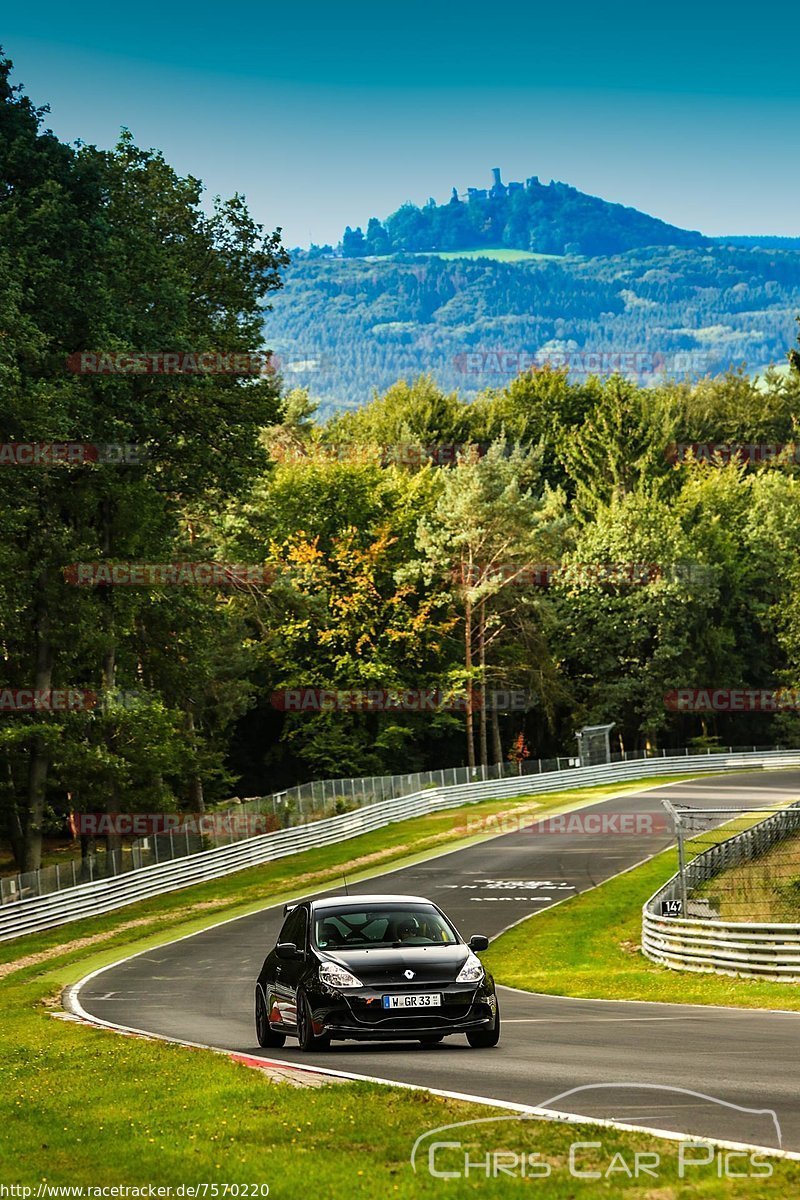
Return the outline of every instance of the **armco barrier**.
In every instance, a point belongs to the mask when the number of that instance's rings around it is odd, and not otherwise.
[[[703,755],[689,759],[685,756],[636,760],[455,786],[432,788],[323,820],[259,836],[164,863],[146,866],[112,878],[72,887],[50,895],[20,899],[0,907],[0,941],[53,927],[81,918],[99,915],[156,895],[162,894],[306,850],[353,838],[401,820],[490,798],[505,798],[608,783],[633,781],[654,776],[752,768],[800,766],[800,751],[769,751]]]
[[[642,948],[647,957],[673,969],[787,981],[800,981],[800,924],[727,923],[715,920],[655,916],[645,905],[643,916]]]
[[[778,923],[725,922],[687,913],[680,917],[660,915],[662,902],[676,900],[681,896],[680,876],[676,873],[644,904],[642,922],[642,950],[647,957],[673,969],[793,982],[800,981],[800,923]],[[760,855],[800,828],[800,806],[798,802],[706,850],[685,867],[685,886],[690,897],[695,888],[720,874]]]

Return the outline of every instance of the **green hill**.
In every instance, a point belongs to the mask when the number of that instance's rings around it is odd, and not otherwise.
[[[341,241],[341,254],[348,258],[412,252],[474,250],[484,247],[557,255],[570,254],[589,256],[617,254],[648,246],[701,247],[709,241],[698,232],[681,229],[634,209],[589,195],[565,183],[553,181],[544,186],[535,175],[523,182],[502,183],[499,168],[495,168],[492,188],[470,188],[461,196],[454,187],[449,202],[439,205],[432,199],[422,208],[406,203],[384,221],[371,217],[366,233],[348,226]]]

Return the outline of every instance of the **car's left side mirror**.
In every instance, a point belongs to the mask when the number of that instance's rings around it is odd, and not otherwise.
[[[295,943],[288,942],[286,943],[278,943],[276,947],[276,953],[278,958],[287,961],[295,961],[303,958],[303,952],[297,947]]]
[[[476,952],[488,950],[489,944],[489,938],[484,935],[473,935],[469,940],[468,945],[470,949]]]

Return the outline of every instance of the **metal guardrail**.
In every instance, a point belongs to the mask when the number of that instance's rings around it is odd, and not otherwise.
[[[53,894],[18,899],[0,906],[0,941],[58,926],[82,918],[100,915],[144,899],[183,888],[310,849],[346,840],[406,819],[491,798],[509,798],[606,783],[633,781],[654,776],[687,773],[687,755],[573,768],[536,776],[527,775],[445,787],[432,787],[416,793],[376,803],[350,812],[191,854],[177,860],[140,867],[113,878],[80,884]],[[767,751],[701,755],[690,760],[696,773],[737,769],[800,766],[800,751]]]
[[[178,814],[160,814],[174,819],[175,827],[134,840],[120,849],[95,851],[80,858],[73,858],[29,872],[0,877],[0,905],[58,892],[86,883],[93,883],[148,866],[157,865],[263,834],[308,823],[431,788],[517,777],[521,774],[545,773],[576,765],[576,760],[564,756],[553,759],[537,759],[518,764],[508,762],[477,767],[458,767],[385,776],[315,780],[268,795],[230,800],[227,808],[216,808],[202,815],[203,830],[182,825]]]
[[[700,854],[685,867],[683,882],[679,872],[664,884],[644,905],[642,919],[642,951],[651,960],[675,969],[773,980],[800,981],[800,923],[727,922],[690,911],[693,905],[698,909],[708,901],[692,899],[692,893],[718,875],[766,853],[784,839],[800,830],[800,801],[719,843]],[[679,900],[688,895],[685,916],[664,916],[660,911],[663,902]]]
[[[290,828],[432,788],[552,773],[581,766],[578,759],[565,756],[549,759],[528,759],[519,764],[510,762],[474,767],[456,767],[395,775],[310,781],[269,795],[231,800],[226,808],[218,807],[183,823],[177,814],[160,814],[175,824],[167,830],[153,833],[112,850],[101,847],[81,857],[71,858],[22,874],[0,876],[0,906],[71,889],[83,883],[93,883],[148,866],[158,865],[281,829]],[[630,762],[651,758],[707,756],[708,750],[686,749],[671,751],[630,751],[612,755],[611,762]],[[727,747],[727,753],[769,751],[774,747]],[[714,753],[725,753],[724,747]]]
[[[800,980],[800,924],[768,924],[728,923],[712,920],[655,916],[645,909],[643,916],[642,950],[652,960],[677,970],[722,974],[758,979],[792,981]]]

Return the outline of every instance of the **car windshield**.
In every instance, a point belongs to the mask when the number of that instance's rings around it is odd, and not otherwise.
[[[314,925],[315,944],[320,949],[337,950],[456,944],[459,940],[455,931],[441,914],[431,906],[411,906],[398,907],[327,909],[315,916]]]

